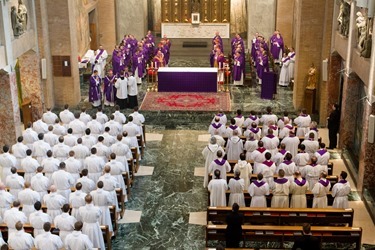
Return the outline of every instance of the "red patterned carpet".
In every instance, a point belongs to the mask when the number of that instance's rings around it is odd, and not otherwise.
[[[155,111],[217,111],[221,109],[224,111],[230,111],[230,93],[207,93],[185,92],[147,92],[145,97],[141,105],[140,110]]]

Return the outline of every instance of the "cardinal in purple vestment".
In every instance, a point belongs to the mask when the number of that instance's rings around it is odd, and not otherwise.
[[[279,32],[280,31],[275,31],[273,35],[270,39],[270,43],[271,51],[273,58],[278,61],[278,59],[279,61],[283,52],[284,46],[283,38]]]
[[[101,94],[100,90],[101,80],[98,74],[98,72],[99,71],[95,70],[94,71],[90,78],[89,100],[95,108],[101,105]]]
[[[117,79],[116,80],[116,75],[114,75],[112,70],[108,70],[108,75],[104,77],[104,94],[105,96],[104,105],[109,106],[114,106],[116,93],[116,89],[114,85]]]

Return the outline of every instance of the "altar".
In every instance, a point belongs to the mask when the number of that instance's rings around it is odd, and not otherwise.
[[[158,91],[161,92],[217,92],[217,80],[218,68],[208,68],[180,67],[163,67],[158,69]]]

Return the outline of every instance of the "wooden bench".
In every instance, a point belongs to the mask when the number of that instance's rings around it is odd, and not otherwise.
[[[314,195],[310,192],[312,191],[307,191],[306,195],[307,203],[307,207],[310,208],[312,207]],[[244,193],[245,203],[246,207],[250,207],[251,199],[251,197],[247,190],[244,190],[243,193]],[[328,206],[332,206],[334,198],[333,199],[332,195],[330,191],[327,195],[328,201]],[[268,194],[270,195],[266,195],[266,197],[267,207],[271,207],[272,193]],[[226,197],[227,205],[229,201],[230,191],[231,190],[227,190],[226,193]],[[208,206],[210,206],[210,193],[208,190]],[[289,197],[289,201],[291,200],[291,196],[292,196],[290,193]]]
[[[135,162],[134,171],[132,174],[133,174],[133,177],[135,172],[136,174],[138,170],[140,165],[140,161],[138,151],[136,147],[132,147],[131,150],[134,162]],[[134,177],[133,178],[134,180]]]
[[[274,245],[275,248],[283,248],[283,242],[294,242],[297,237],[302,237],[302,226],[266,226],[244,225],[242,226],[244,243],[248,242],[275,242],[279,243],[279,246]],[[343,243],[356,244],[356,249],[360,250],[361,246],[362,228],[346,227],[330,227],[312,226],[311,231],[313,236],[318,238],[321,243],[334,243],[338,242]],[[226,225],[206,225],[206,246],[208,246],[209,241],[215,240],[216,241],[225,241],[226,237],[225,238]]]
[[[109,229],[107,225],[101,225],[100,227],[102,231],[104,240],[106,244],[106,248],[107,250],[111,250],[112,249],[111,240],[112,236],[109,231]],[[8,228],[6,224],[5,223],[1,223],[0,225],[0,229],[2,233],[4,240],[7,240],[8,238]],[[33,232],[34,228],[29,224],[24,224],[24,231],[33,235]],[[55,228],[55,227],[52,223],[51,228],[51,233],[58,235],[59,233],[59,229]]]
[[[309,223],[312,225],[323,225],[327,226],[331,224],[348,224],[349,227],[353,226],[354,212],[353,208],[345,209],[340,209],[328,208],[324,209],[316,208],[265,208],[241,207],[240,211],[244,216],[244,224],[262,224],[285,225]],[[226,216],[231,212],[232,208],[230,207],[207,207],[207,222],[210,222],[214,224],[226,224]]]
[[[139,147],[141,154],[142,157],[144,157],[144,151],[145,147],[144,146],[144,142],[142,138],[142,135],[137,135],[137,139]]]

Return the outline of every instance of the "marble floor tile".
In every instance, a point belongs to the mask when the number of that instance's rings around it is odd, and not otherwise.
[[[204,177],[205,173],[205,168],[203,167],[196,167],[194,170],[194,176]]]
[[[207,223],[207,212],[190,212],[189,215],[189,224],[204,225],[208,224]]]
[[[146,133],[146,142],[153,141],[162,141],[163,138],[163,134],[151,133]]]
[[[126,209],[124,213],[124,215],[122,219],[118,221],[118,224],[133,223],[139,223],[141,219],[142,213],[142,211],[138,211],[130,210]]]
[[[137,173],[133,174],[136,176],[148,176],[153,175],[154,169],[154,167],[146,166],[140,166]]]
[[[198,141],[201,142],[206,142],[208,143],[211,137],[211,135],[209,134],[205,134],[203,135],[198,135]]]

